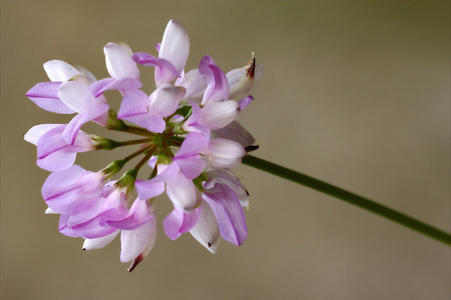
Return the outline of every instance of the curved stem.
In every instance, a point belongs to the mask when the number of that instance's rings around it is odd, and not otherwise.
[[[247,165],[286,179],[301,184],[350,203],[389,219],[400,224],[444,243],[451,246],[451,235],[448,233],[424,223],[406,215],[370,200],[347,191],[340,188],[300,173],[253,156],[247,155],[249,156],[244,157],[242,162]]]

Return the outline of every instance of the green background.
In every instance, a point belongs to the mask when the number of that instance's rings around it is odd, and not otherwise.
[[[119,262],[119,240],[101,250],[82,252],[82,240],[64,236],[57,231],[58,216],[43,215],[46,207],[39,190],[48,173],[35,165],[36,147],[23,141],[23,134],[34,125],[44,123],[67,123],[71,117],[49,113],[37,107],[23,95],[35,84],[47,80],[42,64],[50,59],[61,59],[87,68],[99,78],[108,77],[102,47],[109,42],[125,42],[136,52],[155,52],[154,44],[159,42],[169,19],[176,19],[186,27],[191,39],[190,57],[186,69],[195,68],[203,55],[209,54],[224,71],[243,66],[254,51],[258,64],[264,64],[264,76],[253,87],[255,100],[240,116],[239,120],[255,137],[260,148],[254,155],[297,170],[369,198],[450,232],[450,1],[91,1],[1,0],[1,299],[445,299],[450,299],[450,248],[384,219],[330,197],[245,166],[237,167],[236,172],[251,194],[251,208],[245,212],[249,233],[245,244],[238,248],[222,240],[216,255],[209,253],[188,234],[173,242],[163,234],[162,221],[171,208],[169,201],[163,197],[156,204],[159,229],[156,245],[144,262],[132,273],[126,272],[128,265]],[[77,161],[87,169],[98,170],[127,152],[118,151],[80,154]],[[141,68],[147,93],[153,89],[152,72]],[[87,126],[85,131],[102,134],[95,126]]]

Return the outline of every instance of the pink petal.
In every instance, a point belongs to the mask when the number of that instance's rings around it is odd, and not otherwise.
[[[37,162],[36,162],[39,167],[48,171],[57,171],[66,169],[72,165],[73,165],[76,159],[76,152],[69,151],[65,150],[61,150],[50,154],[42,158],[38,158]]]
[[[166,126],[166,122],[164,121],[162,117],[156,114],[150,115],[152,114],[142,114],[138,115],[122,117],[122,119],[132,122],[138,125],[147,129],[152,132],[157,133],[161,133],[165,130]]]
[[[190,213],[186,213],[180,210],[175,206],[174,210],[166,217],[163,224],[165,233],[170,239],[174,240],[182,234],[187,232],[193,228],[199,219],[201,213],[201,209],[200,207],[194,210]]]
[[[240,109],[241,111],[245,109],[254,99],[252,95],[250,95],[242,99],[238,102],[240,107]]]
[[[121,106],[118,113],[118,118],[120,119],[125,117],[137,115],[142,114],[147,114],[147,110],[150,103],[149,97],[142,91],[137,89],[127,90],[126,92],[123,99],[122,98]]]
[[[187,135],[175,157],[174,156],[174,160],[179,166],[184,175],[189,179],[194,179],[200,175],[204,169],[205,164],[199,154],[206,146],[207,148],[208,140],[204,136],[196,132],[192,132]]]
[[[165,187],[164,186],[165,183],[175,177],[175,176],[179,170],[177,163],[172,163],[163,171],[155,177],[149,180],[144,181],[140,180],[135,181],[135,186],[141,199],[150,199],[159,195],[164,192]]]
[[[102,218],[107,217],[106,218],[105,224],[118,229],[131,230],[135,229],[141,226],[152,218],[153,218],[153,214],[151,212],[151,208],[147,201],[142,199],[138,197],[134,202],[129,211],[127,215],[123,218],[109,219],[107,215],[103,214]],[[102,219],[100,224],[103,223]]]
[[[161,58],[157,58],[149,54],[140,52],[142,53],[133,53],[133,60],[138,63],[147,66],[151,66],[155,67],[155,76],[156,86],[158,87],[165,83],[169,83],[177,77],[180,72],[178,72],[171,62],[165,59]]]

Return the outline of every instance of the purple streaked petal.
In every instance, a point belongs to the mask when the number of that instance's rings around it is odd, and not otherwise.
[[[104,47],[104,51],[106,60],[106,65],[109,73],[111,77],[115,79],[119,79],[129,77],[139,80],[139,71],[136,65],[131,56],[131,52],[129,47],[125,45],[121,45],[114,43],[109,43]]]
[[[202,101],[202,105],[223,100],[227,100],[229,96],[229,87],[226,76],[220,68],[216,66],[213,60],[210,56],[206,55],[199,64],[199,72],[201,76],[205,78],[207,85]]]
[[[189,54],[189,46],[190,42],[186,31],[184,27],[179,23],[173,20],[170,20],[165,30],[161,44],[159,52],[159,57],[170,61],[177,71],[178,74],[180,74],[184,68]]]
[[[43,66],[46,73],[50,80],[53,81],[65,82],[69,80],[73,77],[77,75],[81,75],[82,74],[78,69],[67,63],[63,61],[59,60],[53,60],[46,62]]]
[[[74,237],[80,237],[70,229],[69,228],[67,222],[70,216],[71,215],[63,215],[65,214],[61,215],[59,221],[58,230],[63,234],[67,236]]]
[[[193,228],[199,219],[201,212],[201,207],[197,208],[190,213],[186,213],[182,211],[175,206],[173,211],[166,217],[163,224],[164,230],[166,234],[170,239],[174,240],[178,238],[182,234],[187,232]]]
[[[44,133],[38,141],[37,146],[37,152],[38,158],[43,158],[52,153],[64,149],[74,152],[84,152],[96,149],[90,137],[91,136],[80,130],[76,136],[75,141],[73,145],[68,144],[62,137],[61,134],[65,129],[66,125],[58,126]]]
[[[255,140],[251,134],[239,123],[235,121],[233,121],[226,126],[222,128],[215,130],[214,132],[221,137],[237,142],[243,146],[245,148],[255,143]]]
[[[247,228],[242,208],[238,199],[234,192],[228,187],[222,184],[217,184],[212,188],[204,191],[203,197],[211,207],[217,221],[221,235],[223,238],[231,243],[239,246],[243,243],[247,235]]]
[[[218,225],[215,217],[213,212],[211,208],[205,200],[203,200],[201,208],[202,208],[200,216],[198,221],[194,227],[190,231],[193,237],[201,244],[207,248],[210,252],[215,253],[217,249],[218,245],[220,241],[220,233]]]
[[[91,239],[103,237],[117,231],[117,229],[110,227],[99,226],[99,222],[100,216],[83,223],[73,226],[69,226],[70,230],[78,236],[82,237],[86,239]]]
[[[45,110],[48,111],[61,114],[71,114],[76,112],[70,108],[65,104],[61,100],[58,96],[58,90],[62,82],[43,82],[36,85],[27,92],[26,96],[36,104],[36,105]]]
[[[218,183],[224,184],[233,190],[233,191],[238,198],[242,207],[249,205],[249,196],[247,191],[244,187],[239,180],[230,170],[226,169],[212,169],[206,173],[208,180],[202,184],[205,189],[209,189],[213,187]]]
[[[37,144],[37,151],[38,159],[37,164],[42,168],[51,171],[56,171],[65,169],[69,167],[74,163],[77,152],[84,152],[94,150],[95,147],[89,135],[79,130],[75,137],[73,146],[69,144],[62,138],[61,134],[66,126],[58,126],[48,131],[42,135]]]
[[[97,196],[103,185],[103,175],[101,172],[95,173],[87,171],[77,165],[72,165],[70,168],[50,174],[43,185],[41,192],[43,197],[47,204],[54,212],[64,214],[70,214],[75,207],[87,202],[85,201],[92,202],[93,198],[91,196]]]
[[[43,158],[39,158],[36,162],[39,167],[48,171],[56,171],[63,170],[73,165],[76,159],[76,152],[69,151],[65,150],[61,150],[50,154]]]

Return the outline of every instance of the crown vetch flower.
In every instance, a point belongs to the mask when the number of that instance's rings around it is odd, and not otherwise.
[[[249,194],[229,168],[239,165],[246,152],[256,149],[254,138],[236,120],[238,114],[254,100],[249,93],[255,79],[261,76],[262,68],[256,65],[254,56],[248,64],[225,74],[208,55],[204,56],[196,69],[185,72],[190,43],[185,28],[179,23],[171,19],[166,28],[161,43],[157,45],[157,56],[142,52],[135,53],[125,44],[108,43],[104,49],[107,70],[110,76],[99,81],[86,69],[73,66],[61,60],[53,60],[43,64],[50,81],[38,83],[25,94],[41,108],[54,113],[75,115],[68,124],[43,124],[34,126],[24,136],[25,140],[37,146],[37,166],[52,172],[42,186],[42,196],[48,206],[46,213],[60,214],[59,231],[65,235],[84,238],[83,250],[99,249],[107,245],[120,233],[121,239],[121,262],[132,261],[129,271],[133,270],[148,254],[155,243],[157,223],[153,204],[157,196],[166,192],[174,207],[163,221],[164,233],[173,240],[188,232],[211,252],[215,253],[221,237],[232,244],[241,245],[248,234],[242,206],[249,206]],[[101,170],[93,172],[74,164],[77,153],[102,149],[107,150],[136,144],[139,148],[124,158],[114,161]],[[81,127],[90,120],[109,130],[140,135],[138,139],[118,141],[85,133]],[[149,95],[142,91],[138,65],[154,68],[156,89]],[[122,96],[119,112],[111,109],[103,92],[116,89]],[[132,160],[139,157],[139,162],[117,179],[112,179]],[[137,197],[132,197],[136,188]]]

